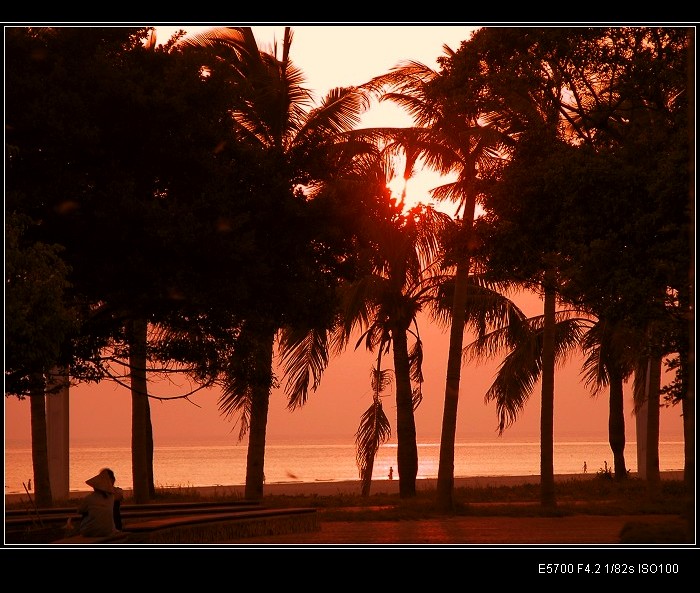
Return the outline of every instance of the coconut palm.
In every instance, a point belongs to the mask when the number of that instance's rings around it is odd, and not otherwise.
[[[504,349],[507,353],[500,365],[495,379],[485,396],[486,401],[492,401],[496,404],[499,434],[513,424],[524,407],[537,381],[541,378],[545,353],[544,348],[546,320],[544,315],[528,318],[516,308],[514,314],[508,316],[506,323],[501,323],[503,318],[494,326],[490,327],[482,325],[479,329],[477,338],[465,347],[464,354],[466,360],[486,360],[502,355]],[[575,311],[569,310],[556,311],[555,322],[554,358],[557,364],[561,364],[579,347],[587,329],[592,324],[588,318],[577,316]]]
[[[586,354],[582,368],[585,383],[595,395],[607,385],[609,390],[609,414],[608,431],[609,441],[613,457],[614,475],[616,479],[624,479],[628,475],[624,456],[625,442],[624,400],[623,393],[624,382],[633,374],[635,364],[632,357],[635,350],[634,345],[639,342],[631,328],[600,319],[587,331],[580,344]]]
[[[609,417],[608,425],[609,441],[614,461],[614,475],[616,479],[625,479],[628,475],[624,456],[625,433],[623,384],[635,372],[635,391],[644,393],[635,397],[641,401],[646,401],[648,394],[644,391],[647,359],[640,359],[634,347],[640,340],[628,327],[613,327],[610,323],[587,316],[579,317],[580,312],[572,310],[561,310],[556,313],[555,336],[555,361],[560,364],[579,347],[586,353],[581,371],[586,385],[595,396],[605,387],[609,388]],[[465,348],[465,356],[473,361],[494,357],[505,349],[509,352],[501,364],[495,380],[486,395],[486,400],[496,402],[500,434],[513,423],[524,406],[536,382],[541,376],[544,356],[543,341],[545,323],[543,315],[527,319],[515,316],[500,328],[490,331],[480,328],[479,337]]]
[[[676,224],[668,220],[669,213],[683,213],[689,192],[685,176],[677,171],[687,171],[687,132],[685,116],[688,112],[686,100],[688,31],[683,29],[614,27],[606,29],[583,28],[563,29],[481,29],[459,55],[462,64],[477,65],[472,75],[486,83],[481,92],[483,96],[494,98],[520,122],[527,135],[542,134],[551,141],[560,140],[572,146],[589,148],[609,159],[623,154],[620,177],[628,167],[635,187],[629,205],[639,206],[639,212],[619,205],[626,192],[621,186],[620,196],[610,191],[611,201],[624,211],[623,219],[635,221],[650,217],[662,222],[652,231],[630,225],[630,234],[639,233],[645,240],[630,238],[620,240],[627,258],[647,261],[644,272],[633,271],[629,277],[621,266],[616,270],[614,281],[602,286],[603,300],[620,291],[619,298],[634,315],[626,313],[627,321],[635,325],[654,318],[669,286],[677,286],[680,293],[686,292],[688,263],[664,277],[665,288],[653,285],[653,261],[682,261],[678,256],[660,256],[654,251],[671,249],[676,237],[689,235],[669,230]],[[651,373],[635,372],[635,377],[646,374],[650,407],[655,416],[658,405],[656,393],[663,348],[656,329],[649,326],[644,337]],[[653,478],[657,446],[658,418],[649,418],[647,450]],[[572,160],[564,170],[567,179],[556,201],[561,201],[577,183],[571,180]],[[561,253],[566,247],[570,233],[563,232],[551,253]],[[452,65],[456,81],[468,76],[456,60]],[[581,211],[597,211],[584,191]],[[555,273],[556,267],[542,266],[540,277]],[[665,155],[672,155],[681,165],[668,167]],[[580,217],[569,215],[577,227],[586,228]],[[610,250],[602,250],[605,264],[610,260]],[[581,249],[576,249],[577,265],[581,265]],[[556,284],[547,282],[545,290],[556,289]],[[531,182],[549,175],[533,175]],[[526,191],[531,184],[526,181],[520,187]],[[589,246],[598,243],[589,238],[585,243]],[[638,243],[641,249],[631,257]],[[611,228],[618,229],[620,224],[612,223]],[[665,271],[674,268],[664,263]],[[626,286],[620,289],[622,277]],[[642,311],[648,303],[651,309]]]
[[[431,190],[430,195],[439,202],[451,202],[455,204],[455,216],[460,238],[456,243],[462,249],[455,255],[454,286],[445,392],[445,398],[437,486],[437,506],[446,511],[453,509],[455,443],[465,321],[464,314],[467,302],[474,219],[477,205],[483,197],[483,183],[500,168],[511,144],[511,138],[498,127],[498,117],[482,113],[474,104],[462,105],[455,103],[441,87],[446,76],[417,61],[402,62],[387,74],[376,77],[362,86],[367,92],[377,94],[380,100],[394,102],[406,110],[414,119],[415,127],[407,129],[379,129],[372,131],[377,137],[386,140],[386,151],[403,150],[409,165],[422,161],[425,166],[454,179]],[[446,57],[455,56],[454,52],[445,46]]]
[[[286,26],[279,56],[276,44],[271,51],[261,51],[250,27],[217,28],[181,41],[190,48],[203,48],[202,58],[210,72],[218,73],[223,70],[231,85],[231,124],[238,142],[252,151],[274,176],[277,189],[259,188],[260,200],[268,204],[277,200],[277,213],[283,201],[294,195],[294,201],[303,203],[322,192],[324,184],[335,176],[344,161],[339,134],[356,126],[365,103],[363,95],[355,89],[333,89],[324,97],[319,106],[312,108],[312,95],[304,86],[303,74],[291,61],[292,30]],[[266,428],[270,392],[276,381],[273,372],[273,354],[276,342],[283,346],[288,343],[280,340],[280,330],[291,325],[283,307],[293,312],[297,296],[290,294],[287,300],[277,298],[275,306],[266,307],[261,303],[258,313],[252,313],[243,325],[236,349],[227,364],[225,384],[219,403],[222,412],[240,416],[241,436],[249,434],[245,498],[259,500],[263,494]],[[300,388],[303,394],[296,393],[293,401],[303,403],[309,383],[292,379],[293,389]],[[355,144],[349,150],[356,153],[366,149]],[[279,253],[280,263],[291,256],[286,253]],[[316,289],[310,282],[304,290]],[[284,281],[279,279],[279,286],[285,287]],[[303,326],[305,320],[297,320]]]
[[[375,218],[366,222],[365,232],[372,249],[368,255],[366,272],[341,287],[341,319],[335,337],[338,348],[343,349],[357,329],[362,332],[357,345],[364,343],[367,349],[378,353],[377,364],[372,373],[374,400],[358,431],[358,459],[365,460],[361,464],[363,481],[370,478],[371,460],[386,429],[382,421],[380,393],[386,382],[381,355],[390,351],[393,355],[397,417],[397,462],[400,497],[415,497],[418,460],[414,411],[421,400],[421,373],[422,345],[418,328],[417,315],[436,297],[438,289],[447,277],[441,267],[441,248],[439,237],[451,222],[450,217],[428,206],[416,206],[404,214],[396,208],[390,217],[383,219]],[[367,428],[374,421],[374,428]]]

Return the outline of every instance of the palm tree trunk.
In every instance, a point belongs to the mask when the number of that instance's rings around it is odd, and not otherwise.
[[[256,379],[252,387],[249,436],[247,458],[245,493],[245,498],[254,501],[262,501],[264,486],[264,466],[266,439],[266,433],[270,395],[272,383],[272,366],[275,330],[267,330],[260,340],[257,346],[256,364],[260,365],[256,374]]]
[[[681,400],[683,421],[684,443],[684,480],[687,486],[694,486],[695,482],[695,415],[694,394],[689,393]]]
[[[647,422],[646,467],[647,485],[651,496],[658,494],[660,486],[659,446],[660,393],[662,358],[653,354],[648,361],[646,381],[647,381]]]
[[[45,404],[45,382],[42,374],[37,373],[32,376],[32,384],[29,397],[30,401],[32,457],[35,497],[35,504],[39,507],[48,508],[53,506],[53,499],[50,481],[47,436],[46,411]]]
[[[367,464],[366,468],[361,477],[361,497],[367,497],[370,495],[371,489],[373,469],[374,465],[375,455],[372,455],[369,460]]]
[[[457,417],[462,359],[464,329],[465,321],[470,260],[467,256],[463,261],[458,262],[455,274],[455,290],[453,299],[452,322],[450,330],[450,337],[447,366],[445,396],[440,446],[440,452],[437,483],[436,488],[436,504],[439,511],[451,513],[454,509],[454,464]]]
[[[608,425],[610,446],[613,455],[615,478],[619,480],[627,478],[627,472],[624,455],[625,443],[625,426],[624,411],[623,380],[621,375],[613,368],[608,369],[610,386],[609,389],[609,418]]]
[[[397,467],[399,475],[399,488],[400,498],[416,497],[416,480],[418,468],[418,457],[416,439],[416,432],[411,384],[407,341],[405,329],[398,328],[392,331],[394,360],[394,367],[396,382],[397,421]]]
[[[147,503],[150,499],[149,472],[149,434],[150,416],[146,376],[146,349],[147,321],[143,319],[129,321],[129,340],[130,352],[129,357],[131,384],[132,408],[132,439],[131,443],[132,451],[133,498],[136,504]]]
[[[545,508],[551,508],[556,507],[553,454],[554,394],[555,344],[555,333],[556,293],[549,278],[545,277],[544,286],[544,319],[542,357],[542,386],[541,409],[541,505]],[[551,272],[545,275],[550,276]]]
[[[685,463],[684,468],[684,481],[686,488],[686,502],[684,515],[690,532],[694,529],[696,515],[695,462],[695,430],[694,379],[694,375],[689,381],[689,387],[685,396],[682,400]],[[692,348],[689,361],[692,367],[694,361],[694,356]]]

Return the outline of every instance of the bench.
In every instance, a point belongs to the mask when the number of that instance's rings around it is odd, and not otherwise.
[[[213,512],[235,512],[260,508],[259,503],[247,501],[234,501],[230,502],[180,503],[162,503],[122,505],[120,514],[124,523],[134,519],[161,516],[174,516],[184,514],[209,514]],[[58,528],[78,525],[82,518],[75,507],[58,507],[34,510],[5,510],[5,523],[6,531],[15,532],[41,528]]]
[[[217,513],[190,515],[179,515],[149,519],[124,525],[124,531],[129,533],[127,544],[193,544],[218,543],[262,535],[272,535],[318,531],[321,527],[315,508],[289,508],[287,509],[260,509],[240,511],[233,513]]]
[[[122,507],[123,532],[103,538],[91,538],[78,535],[68,527],[69,521],[75,529],[81,517],[74,508],[40,509],[37,513],[17,512],[6,512],[6,543],[49,543],[79,545],[121,544],[216,543],[253,536],[316,531],[320,529],[316,510],[311,508],[269,509],[248,501],[234,501],[229,503],[180,503],[128,505]]]

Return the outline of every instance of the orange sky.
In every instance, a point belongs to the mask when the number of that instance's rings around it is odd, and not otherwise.
[[[306,73],[309,88],[315,89],[317,100],[331,87],[358,84],[387,71],[401,60],[414,59],[436,68],[444,43],[457,50],[460,41],[468,38],[471,27],[451,25],[422,26],[346,26],[312,25],[295,27],[291,53],[294,63]],[[369,375],[373,357],[363,351],[356,354],[351,352],[331,362],[318,392],[312,394],[304,408],[293,413],[286,411],[284,393],[278,389],[272,394],[268,427],[268,441],[335,436],[353,440],[361,415],[371,403]],[[114,441],[129,443],[131,406],[129,390],[106,383],[98,386],[80,386],[71,390],[71,440]],[[195,395],[192,399],[198,406],[182,400],[151,404],[155,443],[166,444],[175,440],[236,439],[239,430],[217,412],[218,393],[212,391]],[[555,383],[555,438],[560,441],[569,437],[607,440],[607,393],[592,398],[578,379],[580,361],[573,361],[557,371]],[[436,439],[441,431],[448,335],[426,323],[421,326],[425,347],[423,402],[415,413],[419,440]],[[461,384],[457,438],[498,439],[495,405],[484,405],[483,397],[494,378],[495,364],[463,367]],[[30,440],[29,401],[5,398],[5,440]],[[521,418],[502,438],[511,440],[536,439],[539,433],[540,387],[538,383]],[[371,110],[362,121],[362,126],[409,125],[410,120],[395,107],[388,104]],[[661,435],[663,440],[683,440],[680,407],[661,410]],[[253,28],[262,47],[282,37],[283,26]],[[625,400],[627,441],[635,441],[635,429],[630,390],[628,386]],[[409,188],[416,200],[425,195],[425,188],[435,185],[433,177],[413,180]],[[543,312],[537,297],[526,297],[520,304],[529,315]],[[177,29],[193,30],[197,27],[184,25],[180,27],[159,27],[159,40],[164,41]],[[385,400],[385,410],[395,431],[395,406],[391,396]],[[148,388],[155,394],[164,394],[164,387],[152,385]]]

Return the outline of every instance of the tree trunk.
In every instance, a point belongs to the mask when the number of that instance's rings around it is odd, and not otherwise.
[[[464,333],[470,261],[468,257],[458,263],[455,274],[455,289],[453,300],[452,320],[447,365],[444,407],[442,424],[436,498],[437,509],[443,512],[452,512],[454,508],[454,464],[456,431]]]
[[[249,436],[247,458],[245,493],[245,499],[253,501],[259,501],[263,499],[264,481],[264,466],[266,439],[266,433],[270,395],[272,384],[272,366],[275,330],[267,330],[266,334],[262,335],[257,346],[256,364],[259,364],[252,387]]]
[[[613,455],[615,478],[619,480],[627,478],[627,471],[625,462],[624,451],[626,442],[625,435],[624,403],[623,390],[623,380],[621,374],[611,367],[608,371],[610,384],[609,391],[609,417],[608,426],[610,447]]]
[[[57,365],[51,369],[46,378],[45,394],[47,434],[47,445],[49,469],[52,497],[59,500],[67,500],[70,496],[70,417],[69,401],[70,395],[70,386],[69,367],[61,365]]]
[[[556,507],[556,502],[554,478],[553,446],[554,402],[555,340],[555,333],[556,293],[549,278],[545,277],[544,286],[544,318],[542,356],[542,385],[541,408],[541,505],[545,508],[551,508]],[[545,276],[551,276],[550,272]]]
[[[687,521],[689,536],[694,537],[695,520],[696,516],[695,493],[696,495],[695,480],[695,416],[694,393],[694,371],[688,374],[693,376],[688,380],[688,389],[682,400],[683,428],[684,432],[684,451],[685,455],[684,474],[684,481],[686,488],[686,502],[684,515]],[[691,368],[694,368],[694,355],[691,347],[690,361]]]
[[[418,456],[416,438],[416,432],[410,376],[409,360],[406,333],[405,329],[399,328],[392,330],[394,361],[394,367],[396,383],[397,423],[397,468],[399,476],[399,488],[400,498],[416,497],[416,480],[418,469]]]
[[[451,513],[454,509],[454,464],[456,431],[466,310],[471,253],[470,249],[476,205],[476,193],[470,190],[465,196],[462,223],[464,254],[458,258],[455,274],[455,286],[453,298],[451,327],[446,376],[445,398],[443,415],[436,497],[437,510]],[[473,161],[471,171],[465,171],[471,184],[476,181],[477,172]]]
[[[32,385],[29,397],[30,401],[32,453],[32,460],[34,481],[35,503],[38,507],[48,508],[53,506],[53,497],[50,483],[45,402],[45,383],[43,375],[37,373],[32,376]]]
[[[690,365],[693,370],[688,375],[693,375],[689,380],[688,389],[681,401],[683,421],[684,443],[684,480],[686,485],[694,487],[695,483],[695,406],[694,384],[695,382],[694,374],[694,362],[691,358]],[[690,354],[693,358],[695,354]]]
[[[133,497],[134,503],[141,504],[151,501],[149,475],[152,475],[152,467],[149,472],[149,460],[153,458],[149,454],[149,433],[150,417],[146,376],[146,350],[147,320],[139,319],[129,322],[129,340],[130,352],[129,357],[131,384],[132,408],[132,457]]]
[[[366,470],[361,477],[361,497],[367,497],[370,495],[375,455],[372,455],[367,465]]]
[[[647,484],[651,497],[659,494],[660,484],[659,449],[660,393],[662,362],[661,356],[653,355],[648,360],[646,377],[647,393],[647,425],[646,466]]]
[[[155,490],[154,471],[153,465],[154,459],[154,449],[153,430],[150,412],[150,403],[147,397],[145,409],[145,413],[147,416],[145,424],[147,433],[146,438],[147,442],[146,446],[148,479],[149,491],[149,496],[152,500],[156,494]],[[148,378],[144,376],[144,382]]]

